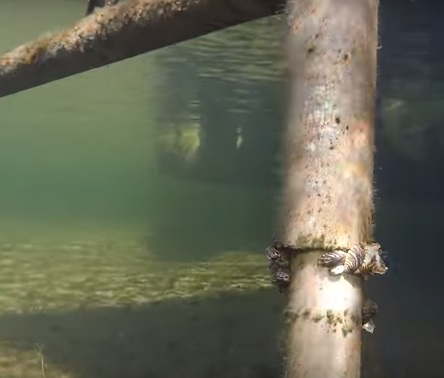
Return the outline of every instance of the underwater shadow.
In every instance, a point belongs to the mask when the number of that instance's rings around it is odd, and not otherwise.
[[[275,291],[268,290],[251,294],[226,294],[213,298],[199,298],[166,302],[141,307],[89,309],[62,313],[41,313],[30,315],[5,315],[0,317],[0,339],[17,349],[29,351],[39,345],[46,363],[83,378],[155,378],[159,377],[202,378],[228,377],[233,378],[273,378],[279,376],[281,360],[278,351],[278,337],[284,300]],[[52,376],[48,367],[48,376]],[[16,361],[21,365],[27,363]],[[27,377],[34,376],[28,373]]]
[[[77,310],[65,313],[45,313],[4,315],[0,317],[0,375],[10,377],[41,377],[40,362],[36,357],[36,345],[40,348],[46,364],[46,377],[117,378],[275,378],[281,376],[280,334],[285,297],[277,294],[275,290],[269,289],[254,293],[220,294],[211,298],[195,298],[174,300],[142,306]],[[366,347],[363,361],[367,370],[362,378],[411,378],[415,377],[436,378],[443,376],[444,366],[442,355],[444,335],[438,319],[424,312],[428,308],[419,306],[418,300],[411,302],[406,292],[406,298],[396,298],[397,303],[393,303],[394,290],[382,294],[380,285],[379,295],[372,296],[381,307],[382,312],[377,319],[377,326],[375,335],[363,334]],[[21,368],[21,375],[11,373],[5,365],[6,353],[13,362],[13,369]]]
[[[145,239],[149,252],[165,260],[184,261],[208,259],[226,251],[243,251],[263,253],[265,248],[271,242],[274,218],[273,203],[273,194],[266,191],[248,190],[235,187],[221,185],[202,190],[203,184],[197,184],[185,189],[182,194],[179,186],[186,187],[185,183],[178,181],[179,190],[160,195],[156,210],[151,212],[160,215],[155,217],[150,223]]]

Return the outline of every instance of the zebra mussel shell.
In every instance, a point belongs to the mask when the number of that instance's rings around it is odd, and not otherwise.
[[[282,268],[278,268],[274,275],[272,279],[272,283],[278,288],[279,292],[283,293],[288,287],[290,283],[291,279],[290,270],[288,269]]]
[[[269,262],[269,269],[271,273],[272,277],[272,283],[278,288],[280,292],[284,292],[288,287],[290,283],[291,279],[290,266],[290,261],[291,255],[290,251],[286,250],[279,244],[275,243],[274,245],[266,248],[265,252],[267,258]]]
[[[266,256],[269,261],[273,261],[278,260],[281,256],[281,252],[274,246],[270,246],[265,249]]]
[[[318,265],[328,268],[332,274],[341,274],[345,269],[344,265],[347,254],[348,253],[340,250],[330,251],[322,254],[318,260]]]
[[[388,268],[385,263],[382,257],[382,253],[381,246],[377,243],[372,243],[364,247],[365,252],[364,255],[364,260],[360,267],[358,268],[357,273],[363,275],[365,279],[370,275],[379,274],[383,274],[387,272]]]
[[[318,259],[318,265],[328,268],[331,274],[336,275],[347,273],[362,275],[365,279],[370,275],[379,274],[383,274],[387,271],[387,267],[384,262],[381,256],[381,246],[377,243],[366,245],[359,243],[348,250],[347,252],[339,250],[331,251],[325,253]]]
[[[362,329],[370,333],[373,333],[375,329],[375,325],[373,319],[377,316],[378,312],[378,308],[377,304],[373,301],[366,299],[361,309],[362,323]]]

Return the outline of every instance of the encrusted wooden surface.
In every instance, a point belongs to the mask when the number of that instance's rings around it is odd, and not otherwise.
[[[372,189],[374,137],[373,132],[373,118],[375,87],[377,37],[376,0],[331,0],[327,1],[297,0],[290,8],[290,31],[287,42],[290,80],[295,82],[291,89],[292,97],[289,122],[284,135],[285,168],[282,225],[278,239],[282,244],[296,248],[349,248],[356,243],[368,241],[371,237],[373,204]]]
[[[89,16],[80,20],[74,25],[56,34],[44,36],[30,43],[23,45],[0,57],[0,97],[14,93],[82,72],[141,54],[153,50],[203,35],[231,26],[274,14],[282,9],[283,0],[130,0],[97,10]]]
[[[327,249],[348,248],[371,239],[373,202],[372,193],[373,153],[373,120],[376,74],[377,28],[377,0],[288,0],[289,28],[286,45],[287,49],[290,91],[290,106],[289,119],[284,134],[284,146],[285,162],[281,225],[277,241],[300,252],[293,257],[291,265],[291,282],[288,289],[286,378],[356,378],[360,377],[362,291],[360,277],[346,275],[332,276],[327,269],[317,266],[318,257]]]

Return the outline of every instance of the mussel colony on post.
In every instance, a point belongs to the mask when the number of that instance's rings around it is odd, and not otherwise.
[[[388,269],[383,258],[385,252],[383,252],[379,243],[370,243],[368,244],[360,243],[353,246],[349,249],[328,251],[322,254],[318,260],[317,265],[328,269],[330,274],[335,275],[350,274],[360,276],[365,279],[372,275],[379,274],[384,274]],[[278,289],[282,293],[286,292],[291,282],[291,259],[293,254],[299,252],[283,245],[278,242],[274,242],[271,246],[267,247],[265,251],[269,264],[269,268],[272,278],[272,282]],[[376,303],[366,298],[361,308],[362,328],[368,332],[373,333],[375,328],[373,320],[378,312],[378,307]]]

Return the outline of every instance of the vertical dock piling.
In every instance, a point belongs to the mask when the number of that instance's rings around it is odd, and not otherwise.
[[[373,203],[374,104],[375,100],[378,4],[378,0],[288,0],[288,31],[286,43],[290,88],[289,115],[283,142],[285,160],[283,202],[281,218],[282,223],[278,237],[279,242],[296,251],[291,264],[291,283],[288,289],[288,307],[286,313],[288,326],[287,365],[287,378],[357,378],[360,374],[362,289],[360,276],[331,276],[326,268],[318,267],[317,260],[324,251],[338,248],[347,249],[361,242],[365,243],[371,239]]]

